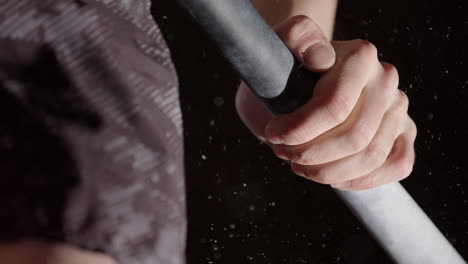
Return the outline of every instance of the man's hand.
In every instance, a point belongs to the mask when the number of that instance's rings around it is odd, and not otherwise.
[[[415,157],[413,145],[416,135],[416,126],[407,113],[408,99],[404,92],[398,90],[398,73],[394,66],[379,61],[375,45],[363,40],[341,41],[329,41],[319,28],[310,18],[303,16],[295,16],[276,26],[275,30],[289,48],[308,70],[321,73],[321,78],[316,84],[313,97],[309,102],[292,113],[273,117],[254,94],[242,83],[236,97],[236,108],[241,118],[250,130],[259,138],[268,142],[278,157],[290,161],[292,169],[295,173],[317,182],[345,190],[357,190],[371,188],[406,178],[411,173]]]

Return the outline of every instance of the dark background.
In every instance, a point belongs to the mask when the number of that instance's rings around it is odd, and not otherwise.
[[[291,173],[288,166],[278,159],[251,135],[240,121],[234,109],[234,97],[238,80],[217,50],[197,25],[192,22],[173,1],[160,1],[153,11],[170,46],[180,79],[185,131],[188,214],[188,263],[392,263],[389,259],[337,197],[329,187],[313,183]],[[418,136],[416,144],[417,159],[414,172],[403,184],[464,257],[468,260],[468,210],[467,177],[468,167],[464,153],[468,146],[467,112],[468,108],[468,78],[466,74],[468,34],[468,5],[466,1],[409,1],[405,0],[383,1],[343,1],[339,4],[335,34],[335,40],[361,38],[370,40],[378,47],[381,59],[395,65],[400,72],[400,88],[406,91],[411,101],[410,112],[418,127]]]

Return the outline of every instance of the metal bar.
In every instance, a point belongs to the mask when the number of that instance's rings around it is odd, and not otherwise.
[[[272,112],[276,114],[290,112],[306,102],[312,95],[312,87],[315,83],[317,76],[304,71],[294,62],[294,58],[287,48],[270,28],[262,19],[247,0],[177,0],[185,8],[215,41],[228,60],[251,88],[267,105]],[[398,182],[366,191],[336,191],[381,245],[397,263],[408,264],[459,264],[466,263],[406,191]]]
[[[392,258],[396,263],[409,264],[435,264],[448,263],[459,264],[466,263],[449,242],[437,228],[404,188],[400,183],[393,183],[376,188],[362,191],[345,191],[335,190],[338,194],[366,227],[384,249]]]
[[[272,98],[277,96],[282,93],[294,64],[294,60],[290,52],[253,9],[249,7],[250,3],[247,1],[225,1],[221,0],[215,1],[195,0],[197,1],[180,1],[203,27],[209,31],[212,38],[213,36],[225,55],[235,68],[245,79],[249,86],[253,87],[258,95],[265,98]],[[262,46],[257,44],[262,42]]]

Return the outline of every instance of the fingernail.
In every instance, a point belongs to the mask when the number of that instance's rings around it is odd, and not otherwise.
[[[344,181],[346,182],[343,182],[331,184],[331,187],[336,188],[344,188],[349,187],[350,183],[349,181]]]
[[[283,160],[287,160],[285,161],[289,160],[287,156],[282,153],[276,153],[276,156],[281,159]]]
[[[272,144],[281,144],[282,142],[281,138],[278,136],[275,130],[276,129],[272,129],[272,124],[270,123],[266,126],[265,130],[265,134],[268,141],[269,142]]]
[[[305,50],[303,55],[304,61],[305,66],[312,70],[326,70],[334,65],[335,59],[335,54],[334,50],[330,45],[321,41],[315,43],[309,47]]]
[[[272,136],[268,138],[268,141],[273,144],[281,144],[282,142],[280,138],[276,136]]]

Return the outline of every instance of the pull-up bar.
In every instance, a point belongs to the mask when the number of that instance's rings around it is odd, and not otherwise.
[[[312,97],[312,87],[318,79],[317,75],[300,69],[292,54],[276,35],[257,13],[248,0],[177,0],[195,19],[215,41],[228,60],[239,73],[243,79],[272,112],[276,114],[288,113],[307,102]],[[407,264],[462,264],[466,263],[406,191],[398,182],[373,189],[361,191],[345,191],[335,190],[339,195],[393,259],[396,263]]]

